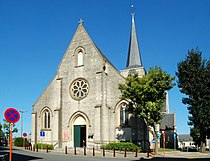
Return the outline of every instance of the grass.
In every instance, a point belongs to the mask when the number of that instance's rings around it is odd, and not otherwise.
[[[175,149],[168,149],[166,148],[165,150],[166,152],[177,151],[177,149],[173,150]],[[164,152],[164,148],[160,148],[159,147],[158,152]]]

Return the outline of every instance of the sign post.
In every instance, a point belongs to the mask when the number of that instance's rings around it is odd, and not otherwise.
[[[41,148],[43,151],[43,147],[42,142],[44,136],[45,138],[45,132],[44,131],[40,131],[41,143]]]
[[[8,108],[4,113],[4,116],[6,120],[10,123],[10,148],[9,161],[12,161],[12,138],[13,124],[19,121],[20,117],[20,115],[18,111],[16,109],[12,108]]]

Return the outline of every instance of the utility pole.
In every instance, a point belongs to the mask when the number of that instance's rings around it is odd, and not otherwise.
[[[23,114],[27,112],[28,111],[24,111],[22,106],[22,110],[18,111],[21,113],[21,137],[23,141],[23,147],[24,145],[25,139],[23,139]]]

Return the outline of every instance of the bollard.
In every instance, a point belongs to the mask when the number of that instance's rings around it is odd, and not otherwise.
[[[30,146],[32,152],[32,143]]]
[[[36,152],[38,152],[38,144],[36,144]]]
[[[93,156],[95,156],[95,151],[93,146]]]
[[[105,149],[103,147],[103,156],[105,156]]]
[[[124,157],[126,157],[126,149],[125,147],[124,153]]]
[[[113,157],[115,157],[115,149],[113,149]]]
[[[136,147],[135,156],[136,157],[137,157],[137,153],[138,151]]]
[[[67,154],[67,146],[65,146],[65,154]]]
[[[86,156],[86,147],[84,145],[84,156]]]
[[[74,155],[77,155],[76,148],[75,146],[74,149]]]
[[[33,147],[33,151],[35,151],[35,145],[37,144],[34,144]]]
[[[48,154],[48,144],[46,147],[46,151]]]

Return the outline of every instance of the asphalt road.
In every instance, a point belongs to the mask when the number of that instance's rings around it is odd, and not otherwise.
[[[50,153],[36,152],[23,150],[19,148],[13,148],[13,156],[12,161],[85,161],[128,161],[145,160],[164,161],[187,161],[192,160],[192,157],[191,159],[185,158],[169,158],[171,157],[165,158],[160,157],[150,158],[118,158],[100,157],[81,156],[77,156],[68,154],[60,154]],[[4,147],[0,146],[0,153],[9,153],[9,147]],[[193,161],[209,161],[210,159],[210,158],[193,158]],[[8,161],[9,160],[7,156],[6,161]]]

